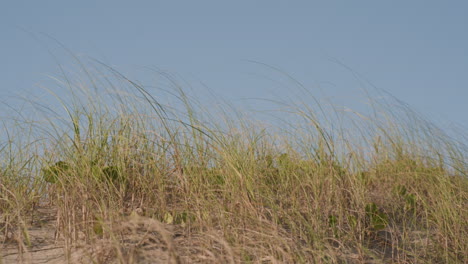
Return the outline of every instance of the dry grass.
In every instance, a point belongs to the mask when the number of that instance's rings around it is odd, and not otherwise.
[[[3,244],[0,262],[55,263],[240,263],[464,263],[468,254],[467,210],[468,192],[466,146],[437,129],[406,108],[397,113],[394,108],[374,104],[375,116],[353,117],[335,110],[315,109],[306,104],[288,105],[284,111],[290,115],[282,125],[265,127],[236,113],[214,116],[215,109],[203,110],[177,86],[173,91],[185,111],[162,104],[146,89],[106,66],[102,66],[112,78],[89,76],[88,82],[64,80],[63,85],[73,91],[70,100],[58,97],[64,112],[53,111],[49,106],[30,101],[35,111],[43,114],[29,121],[20,114],[5,122],[3,135],[6,140],[1,144],[0,197],[0,238]],[[332,115],[347,120],[348,127],[333,126]]]

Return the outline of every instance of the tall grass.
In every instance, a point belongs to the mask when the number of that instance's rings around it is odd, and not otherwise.
[[[341,111],[335,107],[307,103],[289,104],[283,101],[280,125],[264,125],[227,105],[225,109],[200,105],[167,75],[171,90],[152,90],[129,79],[107,65],[100,65],[96,74],[86,71],[86,81],[65,79],[60,85],[70,90],[71,98],[55,95],[61,111],[43,102],[28,101],[36,113],[35,119],[26,119],[21,112],[8,118],[2,129],[0,184],[0,235],[4,246],[17,246],[17,260],[27,262],[27,255],[42,245],[32,231],[46,224],[40,217],[47,208],[53,217],[54,243],[60,246],[69,262],[126,263],[178,262],[249,263],[464,263],[468,254],[467,206],[468,192],[466,146],[423,119],[395,99],[389,104],[373,102],[373,114],[368,116]],[[160,93],[171,93],[177,107],[163,104],[159,98]]]

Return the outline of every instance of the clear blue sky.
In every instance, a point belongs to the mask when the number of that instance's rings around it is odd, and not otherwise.
[[[273,84],[265,78],[281,78],[270,72],[265,76],[263,67],[247,62],[253,60],[277,67],[292,75],[320,98],[324,94],[347,106],[356,107],[364,101],[359,95],[359,83],[349,71],[335,62],[337,60],[354,70],[378,88],[386,90],[436,122],[453,122],[468,128],[468,1],[223,1],[84,1],[2,1],[0,8],[0,98],[34,89],[49,75],[60,75],[57,64],[48,52],[47,47],[61,59],[63,53],[55,42],[44,35],[52,36],[77,54],[84,54],[101,60],[124,72],[138,73],[145,66],[157,67],[177,74],[194,85],[201,82],[217,93],[229,98],[263,97]],[[276,96],[287,96],[288,89],[275,89]]]

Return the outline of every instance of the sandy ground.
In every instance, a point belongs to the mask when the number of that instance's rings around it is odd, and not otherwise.
[[[150,218],[135,214],[121,219],[112,225],[112,230],[115,235],[114,239],[101,237],[90,243],[76,243],[67,253],[63,238],[55,239],[56,225],[56,212],[53,208],[41,207],[30,221],[28,232],[30,239],[30,245],[26,246],[15,239],[15,235],[10,236],[7,241],[0,241],[0,264],[19,263],[45,263],[49,264],[70,263],[236,263],[232,249],[217,230],[205,230],[201,232],[187,234],[181,226],[165,224]],[[394,253],[391,245],[391,234],[382,230],[376,240],[388,245],[375,244],[387,250],[378,250],[389,260]],[[428,246],[427,233],[414,232],[412,240],[423,248]],[[351,263],[362,263],[359,256],[352,252],[348,252],[345,257]],[[263,256],[261,263],[282,263],[269,256]],[[380,263],[382,262],[369,260],[364,263]]]
[[[0,244],[0,263],[8,264],[9,263],[66,263],[65,253],[63,243],[59,241],[55,241],[55,211],[51,208],[42,208],[37,211],[37,213],[32,220],[32,225],[28,230],[30,238],[31,246],[20,246],[21,244],[17,242],[14,235],[9,237],[9,239],[2,244]]]
[[[63,263],[64,260],[63,247],[54,242],[54,236],[55,228],[53,224],[54,220],[47,221],[47,219],[42,219],[39,225],[31,227],[29,231],[31,242],[31,247],[23,247],[15,240],[14,235],[11,237],[0,246],[0,263]]]
[[[55,239],[56,224],[55,211],[51,208],[40,208],[28,230],[30,241],[30,246],[22,246],[14,237],[4,242],[0,240],[0,264],[19,263],[45,263],[49,264],[68,263],[201,263],[233,263],[232,254],[227,254],[226,249],[227,244],[219,240],[217,235],[206,234],[190,237],[183,233],[182,229],[174,225],[167,225],[153,219],[135,214],[125,218],[118,222],[113,224],[113,232],[118,235],[118,239],[102,238],[97,239],[91,243],[76,245],[67,253],[63,238]],[[212,249],[206,249],[206,243],[214,245]]]

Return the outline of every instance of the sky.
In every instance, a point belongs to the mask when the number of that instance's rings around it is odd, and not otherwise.
[[[319,98],[326,98],[359,111],[366,100],[361,90],[365,86],[383,90],[400,99],[432,121],[443,126],[453,124],[466,130],[468,123],[468,1],[369,1],[204,1],[123,1],[113,0],[87,1],[1,1],[0,9],[0,101],[8,101],[9,96],[36,91],[51,76],[60,75],[59,63],[66,68],[70,62],[61,44],[78,56],[91,57],[114,67],[120,71],[150,83],[152,73],[148,68],[160,69],[178,75],[192,89],[208,88],[230,101],[275,97],[286,98],[291,92],[291,82],[285,81],[284,74],[290,75]],[[271,70],[270,66],[280,70]]]

